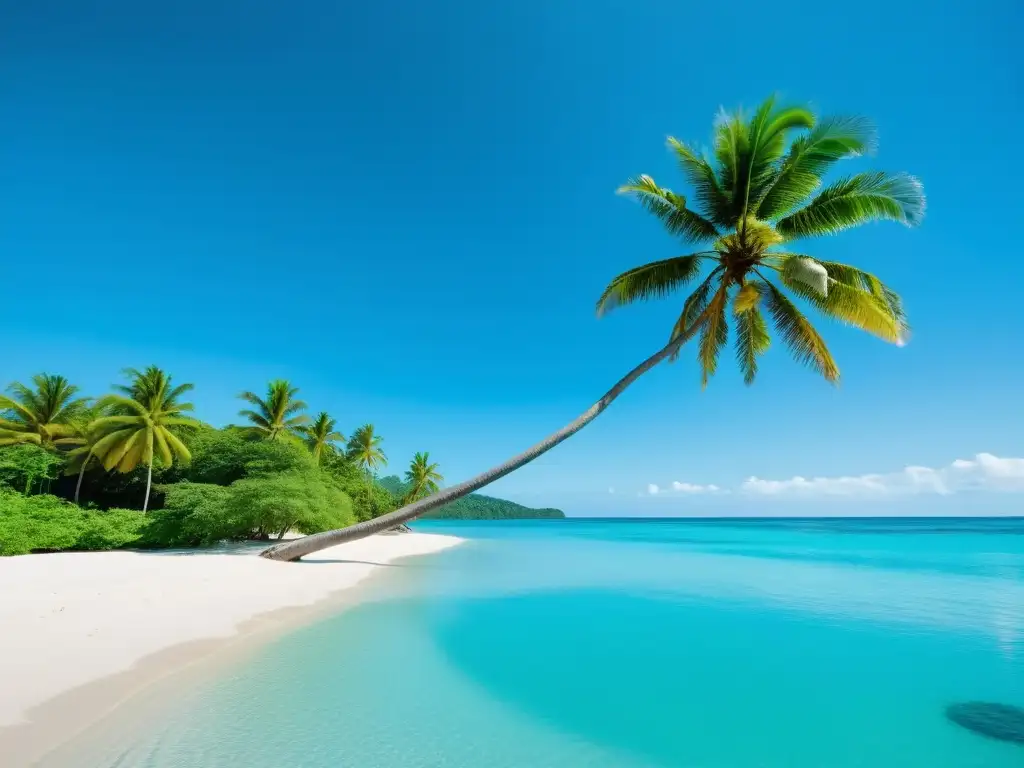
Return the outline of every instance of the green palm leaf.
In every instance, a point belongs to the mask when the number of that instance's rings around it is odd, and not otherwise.
[[[832,164],[842,159],[854,157],[870,152],[873,148],[875,137],[874,127],[868,120],[858,117],[834,117],[824,119],[807,134],[794,141],[771,182],[764,190],[754,210],[759,218],[769,220],[783,215],[802,203],[820,186],[822,176]]]
[[[691,294],[684,303],[683,309],[672,331],[669,342],[676,341],[683,343],[699,331],[705,319],[705,314],[713,288],[724,271],[723,267],[716,267]],[[678,356],[680,350],[676,350],[669,359],[674,361]]]
[[[770,97],[759,107],[748,125],[744,126],[746,138],[738,157],[737,179],[734,195],[734,211],[738,220],[744,222],[756,207],[756,202],[771,183],[776,173],[775,165],[784,152],[786,135],[792,130],[814,128],[815,116],[805,107],[790,107],[776,110],[775,97]]]
[[[635,302],[666,296],[695,278],[700,270],[700,254],[691,254],[684,256],[679,256],[634,268],[614,278],[597,301],[597,312],[599,317],[620,306]]]
[[[696,212],[688,208],[685,198],[657,185],[653,178],[645,174],[628,181],[617,190],[619,194],[631,195],[649,212],[656,216],[663,224],[669,233],[696,243],[713,240],[719,235],[715,225]]]
[[[807,365],[831,382],[838,381],[839,371],[824,341],[810,322],[776,286],[765,279],[764,284],[767,288],[764,298],[768,310],[772,318],[775,328],[791,351],[797,361]]]
[[[52,448],[56,439],[67,436],[71,431],[71,424],[88,408],[89,400],[78,396],[79,388],[73,385],[63,376],[41,373],[32,377],[32,387],[19,382],[12,383],[8,388],[8,395],[0,394],[0,445],[28,442]]]
[[[864,288],[859,274],[854,276],[856,281],[843,281],[828,275],[825,292],[813,288],[795,276],[797,265],[811,257],[790,254],[783,261],[779,276],[786,286],[809,301],[822,313],[872,334],[886,341],[901,344],[905,342],[908,329],[900,306],[893,307],[889,304],[882,284],[870,275],[879,288],[878,294]],[[842,264],[837,271],[834,264],[833,271],[851,277]],[[827,275],[828,269],[821,264]]]
[[[699,204],[702,215],[719,228],[728,228],[736,222],[732,212],[731,198],[721,187],[714,169],[706,159],[691,147],[675,138],[669,136],[668,145],[675,154],[680,168],[694,189],[695,197]]]
[[[788,239],[836,233],[848,228],[872,221],[883,220],[895,221],[910,226],[915,226],[922,220],[925,208],[925,200],[921,184],[916,178],[906,174],[888,174],[881,172],[859,174],[837,182],[824,189],[805,207],[779,220],[775,228]]]
[[[770,345],[770,337],[767,325],[760,311],[759,306],[762,296],[760,286],[754,282],[748,282],[735,296],[733,306],[736,328],[736,343],[735,348],[737,360],[746,384],[752,384],[757,374],[757,358],[767,350]]]
[[[308,406],[304,401],[297,399],[298,389],[285,380],[272,380],[268,385],[265,399],[249,391],[239,393],[239,398],[254,406],[254,409],[243,409],[238,413],[250,423],[250,431],[254,434],[269,440],[275,440],[279,438],[296,439],[301,438],[303,428],[310,423],[309,417],[302,413]]]
[[[708,304],[706,314],[706,321],[702,324],[698,355],[702,371],[702,386],[706,387],[711,376],[715,373],[720,352],[727,342],[728,338],[728,325],[726,317],[726,307],[728,299],[727,285],[723,283]]]

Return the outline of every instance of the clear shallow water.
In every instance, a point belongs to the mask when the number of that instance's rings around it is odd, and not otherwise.
[[[675,768],[998,768],[1024,765],[1024,746],[987,739],[948,723],[942,710],[953,701],[988,700],[1024,706],[1024,520],[603,521],[419,524],[418,529],[453,533],[471,539],[466,546],[388,570],[396,598],[371,602],[292,634],[263,650],[254,662],[190,692],[164,720],[107,750],[104,764],[156,768],[192,766],[414,768],[634,768],[664,766]]]

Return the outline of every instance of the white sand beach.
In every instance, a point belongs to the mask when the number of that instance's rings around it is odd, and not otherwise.
[[[383,566],[404,557],[435,553],[460,543],[457,537],[417,533],[373,537],[319,552],[300,563],[273,562],[251,554],[186,554],[122,552],[53,554],[0,558],[0,729],[34,720],[31,710],[74,689],[129,670],[145,658],[188,642],[235,637],[243,625],[265,614],[288,608],[311,606],[357,584]]]

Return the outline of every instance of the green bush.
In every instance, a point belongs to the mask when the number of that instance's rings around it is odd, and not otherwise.
[[[73,548],[84,530],[84,515],[80,509],[54,496],[44,495],[28,497],[9,491],[0,491],[0,554],[7,555],[26,554],[35,551],[53,551]]]
[[[7,486],[14,490],[27,493],[42,483],[46,484],[58,477],[65,460],[62,457],[34,444],[19,444],[11,446],[0,447],[0,487]]]
[[[328,477],[312,466],[303,469],[253,476],[238,480],[226,488],[218,485],[183,482],[163,487],[165,498],[164,508],[153,513],[151,523],[141,544],[153,547],[180,547],[209,545],[226,540],[264,540],[291,529],[307,534],[347,525],[355,521],[351,499]]]
[[[321,468],[345,494],[351,498],[356,521],[367,521],[397,508],[397,500],[391,492],[377,481],[367,483],[367,475],[350,461],[342,453],[332,452],[324,455],[321,461]]]
[[[355,521],[350,498],[332,483],[327,482],[320,471],[291,471],[240,480],[231,485],[228,506],[229,517],[240,522],[258,538],[280,535],[292,529],[308,534],[345,526]]]
[[[185,547],[207,545],[226,539],[247,538],[239,535],[239,526],[227,517],[226,503],[231,491],[227,487],[204,483],[183,482],[161,487],[164,494],[164,507],[151,514],[152,520],[141,543],[145,547]]]
[[[84,527],[74,548],[78,550],[95,551],[118,549],[138,543],[151,521],[138,510],[110,509],[105,511],[99,510],[84,510]]]
[[[149,522],[140,512],[128,510],[112,510],[108,511],[86,510],[51,495],[26,496],[15,492],[0,490],[0,555],[15,555],[36,552],[106,550],[127,546],[137,541]]]

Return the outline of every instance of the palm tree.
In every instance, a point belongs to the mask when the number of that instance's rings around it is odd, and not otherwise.
[[[405,474],[405,481],[410,486],[403,503],[413,502],[429,493],[433,493],[439,490],[439,484],[445,479],[438,471],[439,463],[429,463],[429,452],[417,452]]]
[[[346,441],[343,434],[335,430],[336,422],[325,412],[320,412],[315,420],[308,426],[301,430],[305,437],[305,441],[312,453],[315,462],[319,465],[321,456],[325,448],[333,449],[333,443]]]
[[[297,437],[309,423],[309,416],[299,413],[308,407],[304,401],[296,399],[299,390],[285,380],[272,380],[268,385],[266,398],[261,398],[252,392],[246,391],[238,396],[253,405],[257,410],[245,409],[238,413],[250,421],[252,432],[272,441],[282,437]]]
[[[68,462],[64,474],[78,474],[73,501],[78,504],[84,475],[87,469],[97,464],[98,460],[94,452],[95,446],[101,435],[93,427],[93,423],[104,414],[104,410],[94,407],[86,408],[69,423],[69,429],[65,436],[53,441],[56,448],[70,448],[67,454]]]
[[[9,386],[7,395],[0,395],[0,446],[28,442],[52,448],[55,440],[70,433],[69,423],[86,408],[88,400],[77,397],[80,388],[73,385],[63,376],[41,373],[32,377],[33,388],[17,381]]]
[[[132,472],[141,462],[148,467],[146,493],[142,512],[146,513],[151,492],[154,457],[158,455],[164,466],[170,466],[174,460],[188,461],[191,457],[188,449],[177,434],[184,429],[199,426],[199,422],[185,414],[193,409],[193,404],[179,401],[185,393],[193,389],[193,384],[184,384],[174,387],[170,376],[154,365],[141,372],[129,368],[125,372],[130,378],[130,385],[115,387],[121,394],[110,395],[100,400],[98,406],[109,409],[110,415],[99,417],[90,428],[97,436],[91,451],[108,471],[115,469],[123,473]]]
[[[698,285],[685,300],[665,346],[634,368],[579,418],[523,453],[482,474],[375,519],[271,548],[263,556],[289,561],[325,547],[370,535],[410,520],[489,484],[547,452],[595,419],[636,379],[666,359],[675,358],[685,342],[698,337],[698,359],[705,385],[714,372],[732,324],[737,360],[747,384],[755,379],[758,358],[771,343],[767,318],[795,358],[833,382],[839,378],[838,368],[819,333],[786,293],[792,293],[828,316],[900,345],[907,339],[907,325],[899,297],[873,275],[852,266],[815,258],[793,248],[795,241],[832,234],[869,222],[884,220],[914,226],[923,219],[925,200],[918,180],[903,173],[862,172],[825,184],[824,174],[838,161],[868,153],[874,146],[873,128],[863,118],[818,118],[805,106],[781,107],[770,97],[751,115],[723,113],[716,122],[712,157],[674,138],[668,142],[697,204],[643,175],[629,181],[619,191],[634,197],[673,234],[699,250],[632,269],[613,279],[596,304],[599,315],[626,304],[667,296],[691,282]]]
[[[382,437],[376,434],[372,424],[365,424],[357,429],[353,434],[347,445],[347,457],[367,473],[367,486],[371,483],[375,469],[379,466],[386,466],[387,458],[380,446],[383,441]]]

